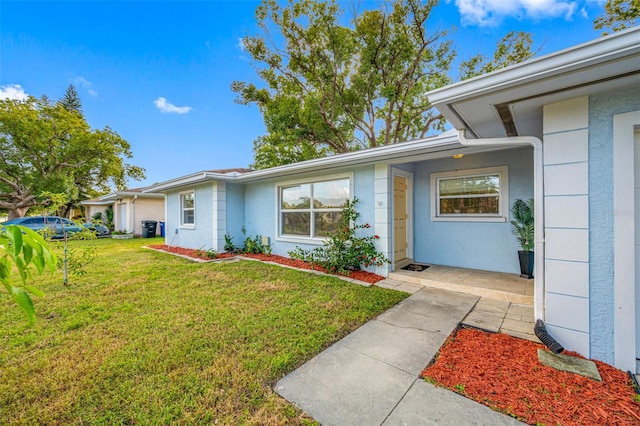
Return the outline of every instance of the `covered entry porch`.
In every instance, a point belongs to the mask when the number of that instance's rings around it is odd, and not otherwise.
[[[430,265],[427,269],[420,271],[397,269],[389,274],[389,279],[416,284],[420,286],[448,290],[522,305],[533,306],[534,286],[534,279],[525,279],[516,274],[479,270],[437,265]]]

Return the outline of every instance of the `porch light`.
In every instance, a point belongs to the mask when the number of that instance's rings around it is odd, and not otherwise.
[[[452,155],[452,158],[455,159],[460,159],[464,157],[464,154],[460,153],[461,154],[456,154]]]

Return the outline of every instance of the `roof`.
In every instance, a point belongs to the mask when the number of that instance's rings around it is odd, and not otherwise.
[[[338,168],[372,164],[377,162],[398,163],[417,161],[446,156],[456,153],[468,153],[495,150],[495,147],[463,147],[459,142],[456,130],[450,130],[439,135],[423,139],[356,151],[260,170],[249,171],[244,173],[221,173],[213,171],[203,171],[159,183],[149,187],[144,191],[162,192],[212,181],[220,181],[245,183],[268,179],[286,178],[304,173],[319,172],[330,172]]]
[[[427,93],[429,100],[447,119],[458,130],[466,129],[471,136],[486,138],[523,135],[542,137],[542,107],[546,104],[621,88],[640,86],[640,26],[629,29],[560,51],[438,89]]]
[[[164,193],[143,192],[150,187],[142,187],[140,188],[132,188],[121,191],[115,191],[105,195],[95,198],[82,201],[78,204],[85,205],[108,205],[119,199],[132,197],[141,198],[164,198]]]

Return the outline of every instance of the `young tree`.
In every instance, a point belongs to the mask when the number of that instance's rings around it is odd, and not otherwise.
[[[640,21],[640,0],[607,0],[605,7],[605,13],[597,18],[594,22],[594,28],[599,30],[608,28],[614,32],[637,25]],[[609,34],[607,30],[603,31],[603,35]]]
[[[75,111],[69,111],[60,104],[53,104],[49,100],[31,98],[26,101],[0,100],[0,209],[7,209],[10,218],[21,217],[32,207],[48,200],[38,198],[43,192],[68,194],[70,200],[76,202],[82,192],[90,190],[108,191],[112,185],[123,189],[128,178],[139,179],[144,177],[144,169],[126,163],[125,159],[132,157],[129,143],[108,127],[101,129],[91,129],[82,115]]]
[[[349,24],[345,26],[342,12],[337,1],[290,0],[284,5],[276,0],[264,0],[255,13],[263,35],[244,38],[243,45],[259,67],[257,71],[266,87],[237,81],[231,87],[238,94],[237,103],[255,104],[261,109],[267,132],[254,142],[254,168],[264,168],[364,148],[391,144],[425,136],[430,130],[443,130],[444,119],[430,104],[424,94],[428,91],[451,83],[450,68],[455,55],[446,30],[429,28],[428,19],[438,0],[398,0],[382,3],[381,9],[354,14]],[[520,33],[515,33],[503,40],[501,53],[488,66],[486,57],[477,57],[462,70],[466,76],[490,66],[505,66],[531,57],[530,38]]]

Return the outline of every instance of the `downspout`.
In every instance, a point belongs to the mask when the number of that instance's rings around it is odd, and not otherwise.
[[[498,138],[466,139],[465,134],[465,130],[459,130],[459,141],[462,146],[512,146],[517,145],[533,147],[534,153],[534,218],[535,222],[534,237],[535,242],[534,255],[534,312],[536,321],[539,319],[544,320],[544,251],[545,246],[544,241],[544,180],[543,145],[541,140],[532,136],[525,136]]]
[[[134,196],[131,203],[131,217],[132,227],[132,231],[135,235],[135,203],[138,197],[139,196],[135,195]],[[142,229],[141,232],[142,234]]]

